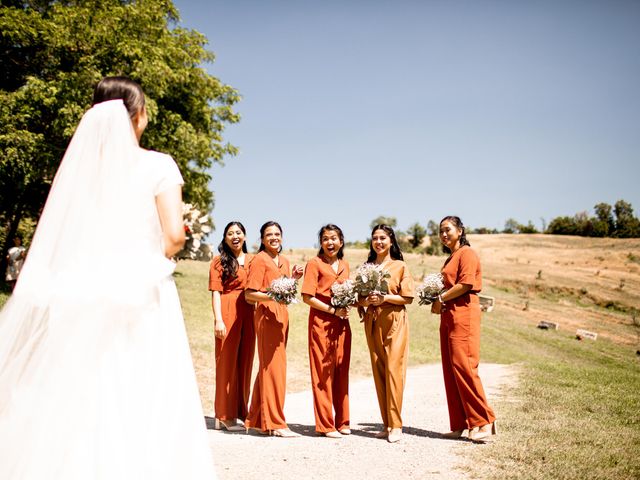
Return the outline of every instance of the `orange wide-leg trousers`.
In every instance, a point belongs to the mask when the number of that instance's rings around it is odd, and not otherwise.
[[[228,334],[222,339],[216,338],[215,343],[216,374],[215,407],[216,418],[227,420],[238,418],[243,420],[247,417],[251,378],[255,348],[254,312],[253,307],[245,301],[243,290],[229,292],[222,297],[222,312]]]
[[[288,334],[288,314],[286,306],[272,302],[265,304],[258,304],[254,317],[258,351],[259,367],[253,390],[249,412],[244,426],[259,429],[265,431],[287,428],[284,412],[284,407],[286,391],[286,346]]]
[[[461,301],[446,305],[446,309],[441,313],[440,337],[443,373],[450,420],[450,427],[452,431],[482,426],[491,423],[495,420],[494,412],[488,404],[478,371],[480,348],[480,322],[481,314],[478,300],[476,295],[471,295],[471,301]]]
[[[308,330],[310,367],[316,426],[316,431],[322,433],[349,428],[350,423],[348,390],[349,380],[349,370],[351,351],[351,330],[348,321],[312,308],[310,309]],[[335,410],[335,420],[333,414]]]
[[[395,428],[402,428],[401,414],[408,359],[409,337],[408,317],[404,308],[395,307],[384,307],[373,310],[369,309],[365,317],[365,332],[369,349],[375,386],[381,414],[384,427]]]

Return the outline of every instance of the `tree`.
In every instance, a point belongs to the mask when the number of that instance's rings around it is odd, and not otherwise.
[[[476,228],[470,229],[470,233],[479,234],[495,234],[499,233],[497,229],[493,229],[488,227],[474,227]]]
[[[593,236],[600,237],[607,237],[615,233],[615,222],[613,217],[611,204],[603,203],[599,203],[594,206],[594,210],[596,214],[596,218],[593,221]]]
[[[505,223],[504,230],[503,228],[503,233],[511,234],[520,232],[519,231],[520,225],[515,219],[511,218],[509,218]]]
[[[578,228],[574,218],[566,216],[553,218],[548,226],[546,233],[552,234],[563,235],[578,235]]]
[[[439,224],[432,220],[427,223],[427,231],[429,238],[429,244],[426,248],[424,252],[430,255],[440,255],[444,254],[441,243],[439,237]]]
[[[616,219],[615,222],[615,236],[622,238],[633,238],[640,237],[640,222],[634,215],[632,205],[624,200],[618,200],[614,205],[614,210]]]
[[[518,224],[518,229],[519,233],[526,234],[532,234],[539,233],[537,229],[534,225],[530,219],[527,225]]]
[[[0,206],[0,217],[6,244],[15,233],[22,218],[37,218],[64,150],[82,114],[90,105],[94,85],[105,75],[126,75],[141,84],[147,96],[147,107],[151,122],[142,140],[143,147],[170,153],[180,166],[185,181],[184,198],[205,212],[213,206],[213,195],[208,188],[210,167],[228,155],[236,155],[236,148],[222,140],[225,125],[240,120],[231,107],[240,99],[237,91],[207,73],[200,65],[214,60],[214,54],[205,49],[207,39],[198,32],[179,27],[177,11],[170,0],[74,0],[60,1],[25,0],[4,3],[0,10]]]
[[[417,248],[421,246],[422,242],[425,237],[427,233],[426,229],[421,225],[417,222],[409,227],[406,233],[410,237],[409,242],[412,248]]]
[[[377,225],[382,224],[387,225],[393,228],[397,227],[397,219],[394,217],[388,217],[381,215],[373,219],[370,223],[370,229],[372,229]]]

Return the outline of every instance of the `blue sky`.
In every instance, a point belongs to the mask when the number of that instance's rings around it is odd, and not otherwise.
[[[244,99],[235,108],[243,117],[239,124],[228,128],[224,136],[242,152],[213,168],[214,218],[218,229],[208,240],[217,244],[227,221],[239,218],[247,227],[249,244],[257,243],[259,226],[271,218],[283,225],[285,247],[313,246],[319,226],[330,221],[342,227],[348,240],[366,239],[370,221],[378,215],[395,216],[400,229],[451,214],[459,215],[468,226],[502,229],[508,217],[540,226],[542,220],[589,210],[598,202],[630,201],[640,216],[640,1],[452,1],[316,1],[176,0],[183,26],[205,34],[217,58],[207,71],[239,90]]]

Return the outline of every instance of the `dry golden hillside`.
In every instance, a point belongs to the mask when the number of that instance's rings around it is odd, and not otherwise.
[[[570,330],[580,328],[588,329],[622,343],[636,343],[638,327],[633,326],[633,315],[640,323],[640,239],[602,239],[538,234],[526,235],[474,235],[469,237],[473,247],[479,252],[482,260],[486,287],[507,308],[520,311],[522,318],[533,321],[546,320],[560,323],[562,329]]]

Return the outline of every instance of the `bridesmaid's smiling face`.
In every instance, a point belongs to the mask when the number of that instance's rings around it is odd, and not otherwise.
[[[376,253],[379,256],[388,254],[391,247],[391,239],[389,235],[383,229],[375,230],[371,238],[371,244],[373,249]]]
[[[245,240],[245,235],[241,229],[238,225],[233,225],[227,230],[224,241],[234,253],[236,257],[241,253]]]
[[[446,220],[441,223],[439,235],[441,243],[451,250],[451,251],[455,250],[456,245],[459,241],[462,233],[462,230],[456,227],[452,222]]]
[[[321,246],[324,254],[327,258],[331,260],[335,260],[340,249],[343,245],[340,239],[338,232],[331,230],[326,230],[322,235],[321,242]]]
[[[265,248],[269,253],[273,255],[277,255],[280,249],[282,240],[282,234],[280,230],[277,226],[273,225],[266,228],[262,238],[262,242]]]

